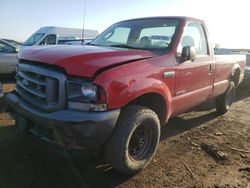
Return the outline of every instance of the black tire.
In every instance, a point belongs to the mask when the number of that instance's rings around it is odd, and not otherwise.
[[[218,113],[223,114],[224,114],[229,110],[231,106],[234,101],[235,95],[235,86],[234,82],[231,81],[227,89],[224,94],[216,98],[215,105],[216,103],[216,108],[218,112]]]
[[[115,128],[106,146],[105,156],[107,161],[110,163],[113,168],[125,175],[134,175],[146,166],[150,161],[154,155],[159,142],[160,134],[160,122],[158,117],[155,112],[145,107],[135,105],[131,105],[122,110],[119,118]]]

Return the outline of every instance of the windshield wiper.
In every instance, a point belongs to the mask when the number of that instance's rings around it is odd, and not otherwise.
[[[112,47],[125,48],[136,49],[140,49],[138,48],[124,44],[114,44],[116,45],[111,45],[108,47]]]

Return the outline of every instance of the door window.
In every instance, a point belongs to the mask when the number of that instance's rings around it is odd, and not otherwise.
[[[49,35],[48,35],[44,38],[40,44],[41,45],[52,45],[56,44],[56,35],[52,34],[51,34]]]
[[[183,47],[187,46],[194,47],[195,51],[197,56],[201,56],[208,55],[208,50],[207,41],[203,26],[201,24],[197,23],[191,23],[186,26],[177,50],[177,54],[181,54]]]
[[[147,47],[160,48],[168,47],[175,32],[175,26],[171,26],[163,25],[160,27],[153,27],[142,29],[139,38],[139,47],[142,40],[143,42],[143,39],[148,39],[149,42],[150,40],[150,45],[147,45]]]

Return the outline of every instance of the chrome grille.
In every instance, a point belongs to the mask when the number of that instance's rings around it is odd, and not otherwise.
[[[38,66],[34,65],[19,63],[17,71],[17,75],[16,90],[23,99],[40,109],[49,112],[57,110],[61,108],[65,107],[65,83],[66,77],[63,73],[53,70]]]

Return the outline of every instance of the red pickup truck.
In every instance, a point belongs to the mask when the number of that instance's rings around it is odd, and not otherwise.
[[[239,56],[223,56],[219,58],[214,56],[213,49],[210,43],[206,27],[202,20],[186,17],[153,17],[128,20],[114,24],[98,36],[93,42],[83,46],[62,46],[36,47],[20,51],[17,72],[16,90],[7,95],[7,101],[16,119],[16,126],[23,132],[29,134],[50,145],[71,149],[89,150],[94,152],[103,151],[106,159],[114,168],[126,175],[131,175],[136,173],[147,165],[154,155],[159,142],[161,125],[165,125],[168,119],[192,108],[210,99],[215,98],[217,111],[221,113],[227,112],[233,102],[236,88],[244,77],[245,57]]]

